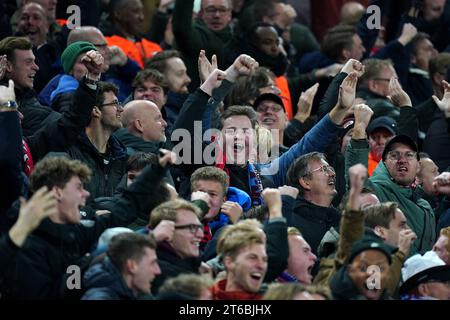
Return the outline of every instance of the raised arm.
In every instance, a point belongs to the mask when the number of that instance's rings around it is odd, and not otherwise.
[[[282,215],[282,203],[280,190],[267,188],[263,191],[262,196],[269,209],[269,219],[268,223],[265,227],[264,230],[267,236],[267,240],[266,249],[268,257],[268,266],[266,275],[264,281],[267,282],[273,281],[280,273],[284,271],[287,266],[287,262],[289,254],[286,219]]]
[[[22,135],[20,125],[19,114],[15,107],[6,106],[15,101],[14,84],[10,79],[8,87],[0,86],[0,182],[0,234],[7,231],[11,224],[5,215],[6,211],[19,196],[23,185],[23,180],[21,176],[21,169],[23,156]]]
[[[340,226],[340,239],[338,245],[338,249],[336,254],[336,258],[339,263],[343,263],[349,255],[352,244],[363,236],[364,228],[364,216],[360,209],[359,199],[365,180],[367,177],[367,168],[361,164],[357,164],[349,169],[350,185],[349,198],[342,216]]]
[[[68,110],[62,113],[62,115],[56,122],[48,122],[43,128],[27,138],[28,143],[35,162],[42,158],[50,151],[56,152],[65,150],[73,144],[79,135],[89,123],[92,109],[95,104],[96,86],[87,82],[98,81],[101,75],[101,69],[103,65],[103,58],[99,52],[91,50],[81,59],[88,71],[86,78],[90,80],[83,79],[80,83],[74,95],[73,100]]]
[[[411,99],[408,95],[402,88],[398,79],[392,77],[389,84],[389,97],[392,102],[396,106],[400,108],[400,114],[398,126],[398,134],[404,134],[410,136],[417,144],[419,123],[418,121],[417,110],[412,107]]]
[[[289,167],[297,158],[307,153],[315,151],[324,152],[327,146],[336,140],[338,127],[340,126],[345,116],[354,103],[357,79],[357,73],[352,71],[344,80],[340,88],[338,102],[328,115],[323,118],[298,142],[280,157],[268,164],[260,166],[262,175],[270,176],[277,187],[286,184],[286,174]]]
[[[351,167],[357,164],[361,164],[368,168],[368,148],[364,148],[369,145],[368,144],[367,134],[366,131],[371,118],[373,114],[372,109],[366,105],[362,104],[358,104],[354,108],[355,123],[351,140],[349,144],[351,144],[353,148],[349,150],[348,146],[345,155],[345,172],[346,186],[350,186],[350,179],[348,174]],[[357,148],[362,144],[362,148]]]

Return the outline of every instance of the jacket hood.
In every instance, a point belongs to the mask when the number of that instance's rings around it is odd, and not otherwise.
[[[372,175],[370,179],[372,182],[382,186],[387,189],[391,192],[395,193],[399,193],[407,197],[413,197],[413,199],[417,199],[421,198],[424,194],[422,187],[418,186],[414,188],[408,188],[400,187],[393,179],[383,161],[380,161],[378,165]]]
[[[73,77],[69,75],[64,75],[59,78],[59,80],[58,84],[55,90],[51,93],[50,98],[51,103],[53,102],[56,97],[60,94],[65,93],[72,92],[76,91],[79,85],[79,84],[78,80]]]
[[[134,299],[134,295],[131,289],[127,287],[123,279],[122,275],[116,266],[112,262],[109,257],[105,257],[101,263],[96,264],[87,270],[84,276],[84,285],[87,290],[95,288],[100,288],[107,287],[113,291],[119,296]]]
[[[41,104],[49,106],[51,105],[51,96],[54,91],[58,86],[60,79],[64,75],[60,74],[58,75],[57,75],[49,81],[47,85],[42,89],[38,96],[38,99]]]

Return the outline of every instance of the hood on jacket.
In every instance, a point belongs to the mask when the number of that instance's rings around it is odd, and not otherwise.
[[[387,188],[391,191],[397,192],[398,191],[405,194],[405,195],[409,194],[414,193],[415,198],[421,198],[424,194],[422,187],[418,185],[414,188],[405,188],[398,185],[393,179],[383,161],[380,161],[378,165],[370,178],[371,181],[382,186]]]
[[[63,75],[64,74],[61,74],[57,75],[49,81],[47,85],[42,89],[38,96],[38,99],[40,103],[47,106],[51,106],[51,96],[53,92],[58,86],[60,80]]]
[[[54,89],[50,96],[50,102],[53,103],[53,102],[58,95],[63,93],[74,92],[76,91],[79,85],[79,84],[78,80],[73,77],[69,75],[62,75],[59,79],[58,85],[57,85],[56,89]]]

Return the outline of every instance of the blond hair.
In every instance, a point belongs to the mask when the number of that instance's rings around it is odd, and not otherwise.
[[[150,217],[150,227],[154,228],[163,220],[176,221],[178,214],[178,210],[183,209],[191,211],[200,219],[201,215],[201,210],[197,207],[191,203],[185,200],[181,199],[175,199],[177,200],[168,201],[161,204],[152,210]]]
[[[223,255],[221,257],[229,256],[233,259],[235,258],[241,248],[255,244],[265,244],[265,236],[261,223],[254,219],[248,219],[237,222],[236,224],[227,226],[221,234],[220,234],[217,245],[217,254]]]

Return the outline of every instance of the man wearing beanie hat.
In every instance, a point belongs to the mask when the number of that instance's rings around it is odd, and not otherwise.
[[[95,73],[89,74],[88,70],[85,65],[84,62],[90,55],[101,56],[94,45],[89,42],[79,41],[71,44],[65,49],[61,56],[61,60],[65,74],[60,77],[55,89],[53,89],[50,95],[50,102],[53,109],[60,112],[66,110],[72,99],[73,94],[78,87],[79,82],[85,77],[93,79],[97,82],[100,78],[100,74],[101,70],[96,71]]]
[[[78,86],[79,81],[84,79],[95,87],[96,82],[100,80],[101,72],[102,69],[92,70],[89,72],[85,65],[85,61],[89,60],[93,57],[96,59],[103,58],[92,43],[84,41],[78,41],[69,45],[64,51],[61,56],[61,60],[65,74],[61,76],[57,82],[56,87],[50,95],[50,99],[51,107],[57,111],[65,111],[70,104],[74,93]]]
[[[33,168],[34,164],[51,151],[61,151],[61,146],[70,147],[89,122],[92,109],[95,102],[95,90],[89,87],[83,80],[74,94],[73,100],[68,107],[67,112],[59,113],[46,106],[40,104],[33,89],[33,81],[37,67],[35,63],[31,44],[28,39],[19,37],[8,37],[0,41],[0,55],[7,54],[8,66],[6,73],[6,79],[13,81],[15,94],[19,112],[23,114],[21,125],[24,134],[23,145],[24,152],[22,165],[25,174],[29,176]],[[92,56],[84,61],[86,68],[94,74],[102,65],[102,56],[96,57]]]
[[[91,50],[97,51],[95,46],[89,42],[83,41],[78,41],[71,44],[66,48],[62,54],[61,58],[64,71],[67,74],[73,74],[72,70],[75,64],[81,60],[83,56],[80,57],[81,54],[87,52]],[[86,72],[87,72],[87,68],[83,68]],[[84,73],[80,78],[85,75]],[[75,76],[77,79],[79,77]]]
[[[343,265],[331,279],[330,286],[334,298],[338,300],[384,300],[389,298],[386,288],[390,276],[389,272],[391,261],[391,254],[394,250],[394,248],[386,244],[378,236],[368,231],[363,237],[352,245],[347,263]]]

